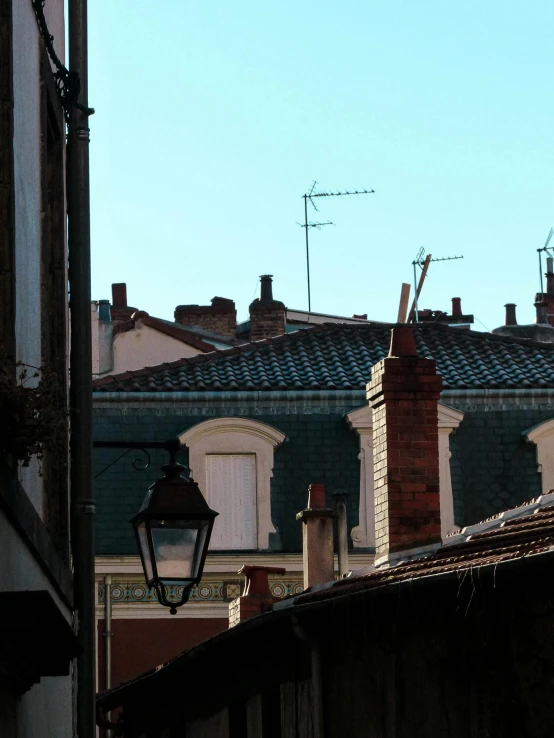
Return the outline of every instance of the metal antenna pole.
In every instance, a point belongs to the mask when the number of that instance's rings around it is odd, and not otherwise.
[[[320,197],[338,197],[367,194],[374,194],[374,189],[367,190],[367,189],[360,190],[329,192],[314,192],[317,182],[314,180],[309,191],[302,196],[304,200],[304,223],[299,225],[305,229],[306,233],[306,251],[307,273],[308,301],[308,312],[311,312],[310,268],[309,263],[309,241],[308,230],[314,227],[318,229],[327,225],[334,225],[331,221],[310,223],[308,222],[307,209],[308,199],[316,211],[318,210],[313,198]]]
[[[308,305],[308,312],[311,313],[311,302],[310,279],[309,250],[308,220],[307,217],[307,204],[308,194],[303,195],[304,201],[304,211],[305,219],[304,223],[306,244],[306,252],[307,274]]]
[[[419,321],[418,300],[417,279],[417,274],[416,269],[417,263],[414,259],[413,264],[414,291],[415,317],[415,322],[418,323]]]
[[[431,262],[435,262],[455,260],[465,258],[461,256],[442,257],[432,258],[432,254],[427,254],[424,259],[425,249],[421,247],[416,257],[412,263],[414,271],[414,282],[415,294],[414,298],[407,322],[411,322],[415,318],[415,322],[419,323],[419,318],[418,299]],[[422,272],[420,276],[419,283],[417,283],[416,270],[416,266],[420,266]]]
[[[545,243],[543,247],[537,250],[539,257],[539,265],[540,279],[541,293],[545,292],[544,291],[543,276],[542,267],[542,252],[545,252],[548,256],[552,256],[551,250],[549,246],[550,241],[554,235],[554,229],[551,228],[548,235]]]

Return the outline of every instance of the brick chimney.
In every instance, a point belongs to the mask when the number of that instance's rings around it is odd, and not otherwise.
[[[273,299],[272,288],[272,275],[262,275],[260,278],[260,297],[255,300],[249,305],[250,321],[250,340],[255,341],[260,340],[278,335],[284,334],[286,329],[286,310],[285,305],[281,302]]]
[[[229,606],[229,627],[232,627],[242,621],[260,614],[272,608],[276,598],[272,596],[269,586],[268,573],[283,575],[287,572],[284,568],[266,566],[244,565],[237,573],[245,575],[246,580],[244,594],[231,602]]]
[[[138,308],[127,305],[127,292],[126,283],[112,283],[112,295],[111,318],[112,322],[120,322],[129,320],[133,314]]]
[[[180,305],[175,308],[174,315],[175,321],[183,325],[202,328],[207,331],[227,337],[236,338],[236,311],[235,304],[233,300],[221,297],[214,297],[211,301],[211,305],[207,306],[193,305]]]
[[[441,541],[439,473],[438,418],[437,407],[443,380],[436,372],[436,364],[434,360],[419,357],[416,351],[413,327],[406,324],[397,324],[392,330],[390,354],[373,367],[371,381],[367,386],[367,396],[373,409],[376,552],[376,563],[390,561],[398,557],[397,553],[431,546]]]
[[[326,502],[325,484],[311,484],[309,488],[308,507],[296,515],[296,519],[303,522],[303,565],[304,585],[305,589],[314,585],[332,581],[334,577],[334,555],[333,518],[337,516],[335,511],[327,507]]]

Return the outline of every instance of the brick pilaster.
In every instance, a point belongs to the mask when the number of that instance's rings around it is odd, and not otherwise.
[[[418,357],[416,353],[412,326],[399,325],[392,329],[391,354],[373,367],[371,381],[367,388],[367,396],[373,408],[376,556],[384,556],[390,553],[426,546],[441,541],[437,402],[440,396],[443,379],[437,374],[435,361]]]

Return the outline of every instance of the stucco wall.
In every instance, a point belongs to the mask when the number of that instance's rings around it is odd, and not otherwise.
[[[41,114],[40,67],[41,61],[38,28],[30,0],[13,0],[13,58],[15,225],[16,310],[15,323],[17,360],[34,367],[41,367],[41,209]],[[44,678],[17,701],[15,712],[18,738],[70,738],[73,734],[71,676]],[[45,590],[50,592],[60,611],[70,623],[71,617],[67,608],[58,596],[26,545],[5,517],[0,512],[0,539],[2,547],[2,565],[0,569],[0,591]],[[44,11],[51,31],[55,38],[55,47],[60,58],[64,59],[64,0],[48,0]],[[37,464],[33,463],[30,467],[19,471],[20,481],[38,512],[42,513],[42,483]]]
[[[137,321],[133,330],[117,334],[113,342],[113,367],[109,372],[115,374],[130,370],[138,369],[184,358],[195,356],[200,352],[196,349]]]
[[[17,0],[13,4],[14,146],[16,264],[16,325],[17,359],[34,366],[41,366],[40,277],[41,218],[40,123],[39,35],[30,0]]]
[[[71,714],[72,708],[72,697],[71,676],[43,678],[17,701],[16,713],[17,727],[17,738],[69,738],[73,735]],[[71,613],[61,600],[28,548],[0,510],[0,540],[2,544],[2,566],[0,566],[0,591],[48,591],[66,620],[71,623]],[[4,734],[0,723],[0,735]]]
[[[40,65],[41,61],[38,28],[30,0],[13,0],[13,10],[14,177],[15,187],[16,342],[16,359],[32,367],[40,367],[42,363],[41,348],[41,228],[42,224],[41,163]],[[64,0],[50,0],[45,7],[45,14],[51,34],[55,37],[55,50],[63,61],[65,53],[64,20]],[[34,460],[28,468],[20,467],[19,478],[39,514],[43,514],[43,487],[38,464]],[[34,370],[30,368],[27,373],[32,374]],[[34,382],[31,377],[26,384]]]

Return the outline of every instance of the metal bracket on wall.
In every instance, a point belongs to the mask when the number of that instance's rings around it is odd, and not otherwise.
[[[163,449],[167,451],[171,458],[180,448],[180,443],[178,439],[172,439],[167,441],[153,441],[149,442],[131,441],[94,441],[93,448],[125,449],[119,456],[97,473],[93,478],[96,479],[132,451],[137,451],[145,455],[143,458],[134,458],[131,463],[134,469],[138,471],[144,471],[149,468],[151,461],[151,457],[147,450],[158,449]]]

